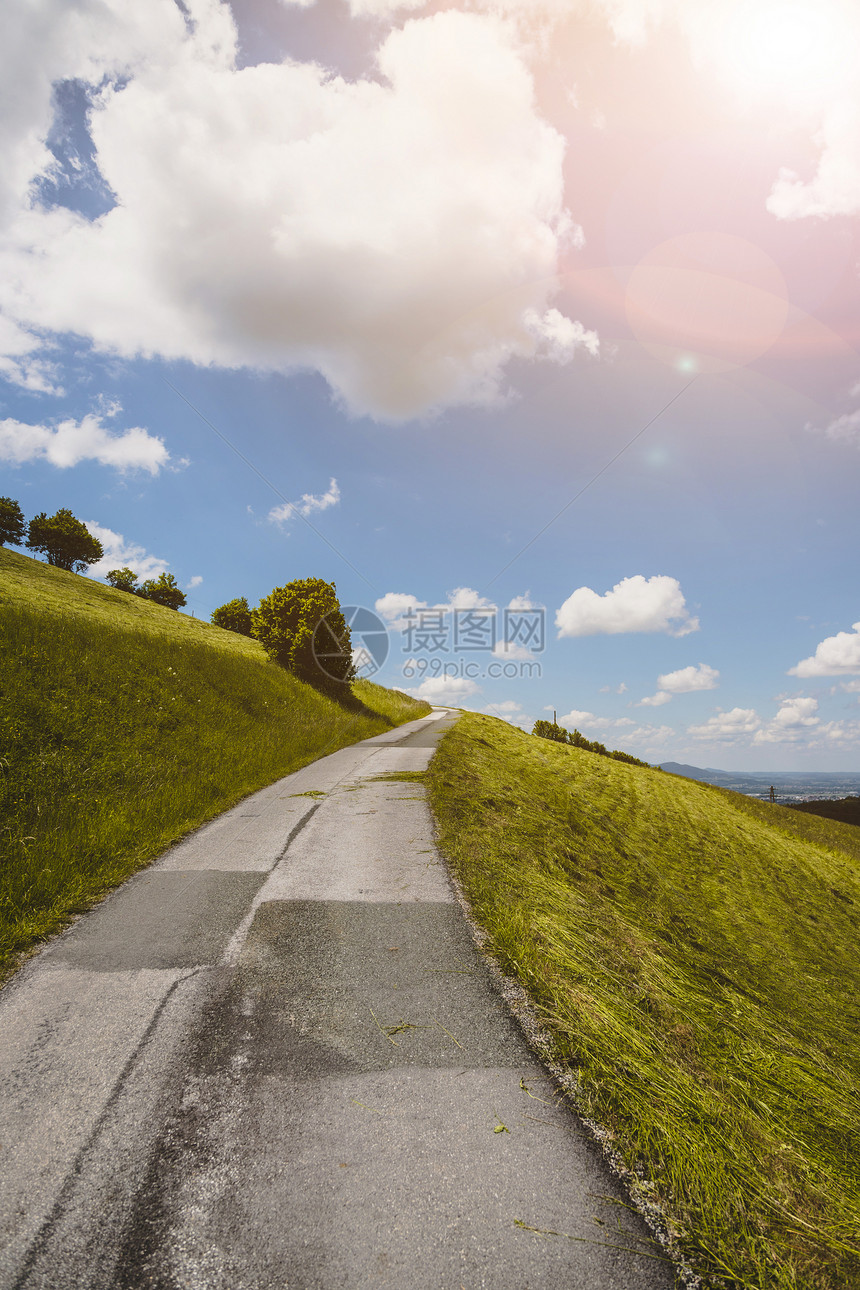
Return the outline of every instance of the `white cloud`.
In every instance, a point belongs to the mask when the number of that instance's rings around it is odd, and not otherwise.
[[[618,41],[642,46],[658,27],[676,26],[685,36],[694,64],[720,76],[735,102],[747,111],[778,111],[780,120],[807,130],[820,151],[817,171],[808,181],[786,168],[780,170],[767,202],[767,210],[780,219],[856,214],[860,209],[860,89],[856,75],[856,51],[860,37],[860,13],[856,5],[835,0],[786,5],[778,0],[760,0],[755,4],[717,4],[712,0],[596,0]],[[507,14],[523,23],[567,19],[583,14],[582,0],[472,0],[477,7]],[[377,11],[394,12],[399,0],[353,0],[353,4],[371,2]]]
[[[0,377],[31,392],[59,395],[64,393],[58,381],[55,365],[37,354],[42,347],[43,341],[16,324],[11,320],[0,315]]]
[[[818,746],[826,747],[835,745],[841,750],[852,748],[860,748],[860,722],[854,721],[833,721],[820,726],[815,732],[818,737],[814,742]]]
[[[513,725],[530,730],[534,723],[533,718],[526,713],[518,701],[511,700],[486,705],[483,711],[490,715],[497,716]]]
[[[824,111],[818,141],[822,149],[816,173],[811,180],[805,181],[788,168],[782,168],[767,201],[767,209],[778,218],[787,219],[856,214],[860,209],[860,102],[855,91],[854,97],[833,104]]]
[[[598,355],[600,346],[598,336],[595,331],[585,329],[582,323],[568,319],[553,307],[541,315],[534,309],[528,309],[524,315],[524,322],[527,329],[537,342],[536,357],[561,364],[569,362],[579,348],[583,348],[594,357]]]
[[[103,425],[101,417],[90,413],[79,422],[70,419],[59,422],[56,426],[32,425],[10,419],[0,420],[0,459],[17,465],[37,460],[45,460],[59,468],[73,467],[84,461],[95,461],[122,471],[143,470],[154,476],[171,459],[162,439],[138,427],[114,435]]]
[[[652,696],[643,698],[637,706],[661,706],[671,701],[673,696],[668,692],[663,690],[659,690]]]
[[[682,636],[699,629],[699,620],[689,615],[680,585],[674,577],[656,576],[647,579],[640,574],[622,580],[602,596],[587,587],[579,587],[557,610],[556,621],[560,637],[577,637],[596,634],[614,634],[632,632],[663,632],[675,636]]]
[[[480,688],[474,681],[464,678],[445,676],[426,678],[418,687],[405,690],[408,694],[435,704],[460,706],[463,700],[478,692]]]
[[[87,520],[83,522],[88,531],[102,544],[104,555],[102,560],[90,566],[87,571],[88,575],[104,579],[109,571],[116,568],[129,567],[143,580],[154,578],[169,568],[168,563],[162,559],[147,553],[144,547],[126,540],[122,535],[95,522]]]
[[[831,420],[827,425],[820,429],[808,422],[806,429],[820,432],[833,442],[850,444],[860,447],[860,408],[852,412],[841,415]]]
[[[582,725],[589,726],[603,726],[605,722],[589,711],[573,709],[560,717],[558,724],[566,728],[571,727],[577,728]]]
[[[761,720],[755,710],[736,707],[728,711],[720,710],[703,724],[690,726],[687,732],[695,738],[710,741],[734,741],[754,733],[761,727]]]
[[[818,702],[814,697],[800,696],[783,700],[773,720],[755,733],[754,743],[775,743],[794,742],[803,735],[808,733],[809,728],[820,725],[820,719],[815,715],[818,709]]]
[[[422,624],[429,629],[431,622],[429,615],[435,612],[445,614],[455,609],[460,610],[478,609],[495,610],[496,606],[493,601],[483,597],[474,589],[466,587],[458,587],[448,593],[447,601],[430,605],[411,594],[389,592],[375,601],[376,612],[383,618],[391,629],[402,631],[410,626],[420,626],[419,620],[415,616],[422,610],[427,611],[428,616]]]
[[[186,590],[192,590],[201,585],[205,579],[200,575],[194,575],[186,585]]]
[[[495,609],[495,605],[492,600],[482,597],[476,590],[466,587],[459,587],[448,593],[448,600],[443,607],[447,609]]]
[[[706,664],[692,665],[668,674],[660,675],[657,680],[658,690],[654,695],[643,699],[638,706],[661,706],[669,702],[674,695],[678,694],[710,690],[717,688],[720,672]]]
[[[395,421],[459,403],[492,404],[504,395],[504,368],[511,358],[567,360],[579,347],[595,353],[597,337],[553,309],[559,254],[573,227],[563,197],[564,138],[538,114],[532,78],[513,28],[491,15],[448,10],[408,21],[387,35],[377,54],[378,77],[349,82],[312,63],[286,62],[239,67],[238,41],[229,6],[216,0],[190,0],[185,6],[154,0],[129,15],[119,0],[48,0],[36,7],[19,0],[20,24],[7,47],[5,77],[13,119],[0,138],[9,144],[0,181],[9,220],[0,259],[0,303],[11,323],[34,334],[77,332],[103,351],[281,371],[316,369],[351,410]],[[54,164],[43,143],[49,127],[51,83],[71,76],[100,87],[92,96],[91,129],[99,172],[117,204],[97,219],[28,201],[33,178]]]
[[[415,615],[419,609],[427,608],[426,602],[420,601],[412,594],[390,592],[375,601],[375,610],[393,630],[402,630],[407,624],[406,615]]]
[[[852,625],[851,632],[840,632],[833,636],[824,639],[817,647],[814,655],[801,661],[794,667],[790,669],[788,674],[803,678],[826,676],[860,674],[860,621]]]
[[[720,672],[704,663],[697,666],[690,666],[658,677],[658,689],[677,694],[708,690],[717,688]]]
[[[273,521],[279,523],[287,523],[297,515],[307,517],[314,512],[323,511],[339,503],[341,495],[336,479],[331,478],[328,490],[324,494],[316,495],[305,493],[300,500],[294,503],[285,503],[270,510],[268,518]]]
[[[535,655],[526,647],[515,642],[510,642],[498,641],[492,651],[493,656],[504,660],[515,661],[524,661],[534,659]]]
[[[533,609],[536,607],[531,598],[530,592],[526,592],[525,594],[513,597],[506,608],[517,611],[524,611]]]

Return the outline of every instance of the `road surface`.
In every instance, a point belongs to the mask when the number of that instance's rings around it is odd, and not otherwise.
[[[384,777],[424,770],[453,714],[439,713],[335,753],[261,791],[183,841],[56,939],[0,992],[0,1285],[5,1290],[360,1290],[669,1290],[674,1276],[579,1122],[559,1101],[488,975],[446,876],[420,782]]]

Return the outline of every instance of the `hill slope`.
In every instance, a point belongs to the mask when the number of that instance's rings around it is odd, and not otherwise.
[[[429,706],[367,682],[356,682],[354,701],[346,707],[322,695],[273,664],[258,643],[0,547],[0,978],[17,956],[189,831],[256,789],[325,754],[429,712]]]
[[[860,902],[860,835],[856,829],[646,768],[632,767],[524,734],[491,717],[467,715],[444,738],[427,776],[441,839],[494,954],[530,995],[552,1040],[557,1058],[578,1076],[580,1107],[608,1131],[612,1147],[640,1177],[639,1197],[660,1202],[672,1218],[681,1250],[704,1272],[707,1286],[782,1288],[860,1286],[860,969],[856,947]]]

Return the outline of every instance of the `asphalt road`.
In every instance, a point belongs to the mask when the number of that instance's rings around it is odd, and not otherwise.
[[[331,755],[252,796],[178,845],[54,941],[0,992],[0,1285],[6,1290],[365,1290],[669,1290],[674,1275],[575,1116],[559,1102],[490,979],[451,889],[419,783],[378,777],[424,769],[451,716],[440,713]]]

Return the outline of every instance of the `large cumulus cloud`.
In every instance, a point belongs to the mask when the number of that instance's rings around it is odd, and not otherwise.
[[[596,352],[597,336],[550,308],[560,247],[578,233],[563,205],[563,139],[536,111],[532,78],[510,29],[494,16],[449,11],[415,19],[389,34],[378,51],[378,78],[348,82],[311,63],[237,65],[237,39],[228,7],[215,0],[192,0],[184,23],[177,7],[154,0],[137,25],[119,3],[45,1],[38,13],[55,16],[58,32],[23,15],[25,64],[37,87],[14,126],[4,190],[7,221],[0,262],[3,313],[18,330],[74,332],[120,355],[160,355],[207,364],[319,370],[350,409],[397,420],[448,404],[493,401],[503,388],[504,365],[515,356],[567,361],[579,347]],[[93,101],[91,128],[98,168],[116,199],[112,209],[95,219],[27,198],[29,181],[54,164],[44,150],[50,84],[69,75],[104,84]],[[35,50],[46,27],[48,51]]]

